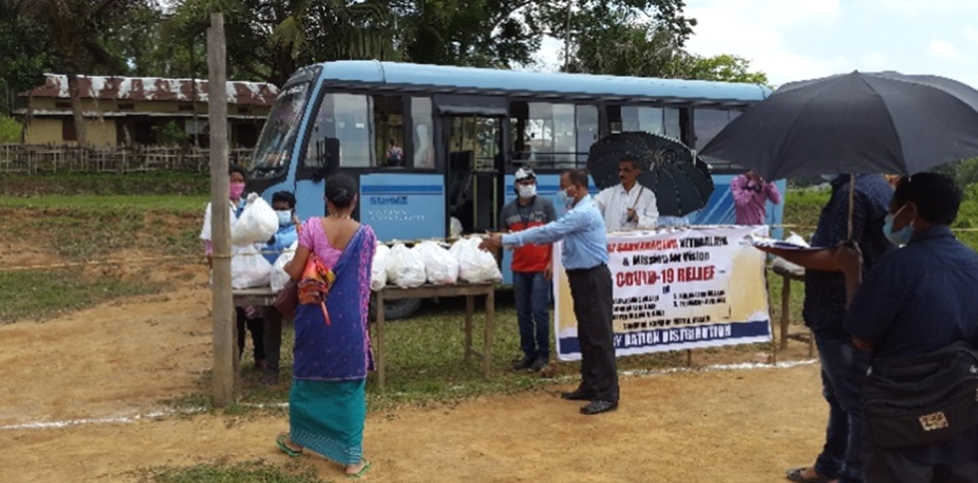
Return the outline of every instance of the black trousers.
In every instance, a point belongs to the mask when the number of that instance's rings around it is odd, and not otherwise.
[[[580,388],[583,392],[595,395],[595,400],[619,402],[619,389],[614,345],[613,324],[613,285],[611,272],[606,264],[591,269],[567,270],[567,274],[578,328],[578,337],[582,358],[581,372],[582,380]]]
[[[273,306],[265,306],[263,309],[263,316],[264,321],[263,346],[265,359],[267,364],[267,368],[266,372],[276,376],[279,372],[281,354],[282,332],[282,327],[283,315]]]
[[[243,307],[235,307],[237,339],[239,352],[239,361],[243,353],[246,342],[246,336],[245,327],[251,333],[254,350],[253,355],[256,362],[265,359],[264,338],[264,324],[262,318],[247,318],[245,308]]]

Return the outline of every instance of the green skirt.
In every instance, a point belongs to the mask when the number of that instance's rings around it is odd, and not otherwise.
[[[366,380],[342,382],[294,380],[291,387],[289,408],[290,418],[290,437],[293,442],[336,462],[347,465],[354,465],[360,463],[362,456],[362,443],[366,412],[365,391]]]

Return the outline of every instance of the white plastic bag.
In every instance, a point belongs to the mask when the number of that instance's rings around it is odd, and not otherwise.
[[[290,277],[285,271],[285,265],[293,259],[298,242],[294,242],[291,247],[285,250],[277,259],[273,265],[273,269],[270,278],[270,284],[273,291],[277,292],[281,291],[288,282]]]
[[[420,286],[424,284],[426,280],[426,276],[424,262],[417,252],[410,250],[402,243],[396,243],[390,251],[387,270],[388,282],[396,285],[402,288],[411,288]]]
[[[384,244],[378,242],[372,264],[371,283],[371,289],[374,291],[382,290],[387,284],[388,278],[387,270],[391,251],[389,247]]]
[[[428,283],[435,285],[442,285],[453,284],[457,282],[460,268],[458,261],[450,252],[434,241],[424,241],[413,248],[421,257],[424,263]]]
[[[492,254],[479,248],[483,239],[476,237],[462,239],[455,242],[450,250],[456,257],[460,266],[459,278],[470,283],[484,283],[501,281],[502,277],[499,267],[495,258]]]
[[[269,285],[273,266],[261,254],[258,248],[253,245],[243,247],[233,247],[232,252],[231,269],[232,277],[231,284],[234,289],[241,289],[266,286]]]
[[[252,193],[248,198],[248,202],[232,231],[232,245],[243,246],[256,243],[265,243],[278,231],[278,218],[274,210],[264,199]]]

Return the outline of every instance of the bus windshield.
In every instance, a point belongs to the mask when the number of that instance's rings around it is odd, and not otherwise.
[[[287,88],[281,92],[273,105],[267,121],[263,129],[249,169],[253,177],[264,178],[279,176],[283,170],[287,168],[296,139],[302,115],[306,106],[309,87],[310,83],[300,83]]]

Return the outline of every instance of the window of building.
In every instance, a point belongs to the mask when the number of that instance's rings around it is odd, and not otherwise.
[[[63,141],[77,141],[77,135],[74,122],[74,119],[71,118],[67,119],[62,119],[62,137]]]
[[[323,99],[313,124],[313,130],[309,137],[305,166],[320,167],[325,161],[323,148],[326,138],[338,139],[340,156],[339,163],[341,167],[370,167],[373,153],[373,128],[370,119],[372,112],[372,99],[366,95],[348,94],[327,94]]]

